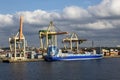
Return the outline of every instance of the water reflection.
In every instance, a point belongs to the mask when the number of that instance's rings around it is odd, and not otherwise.
[[[38,62],[20,63],[10,63],[8,64],[4,63],[0,63],[0,80],[120,80],[120,75],[119,77],[120,71],[120,58],[108,58],[110,59],[95,60],[77,61],[73,61],[51,62],[46,62],[42,61]]]

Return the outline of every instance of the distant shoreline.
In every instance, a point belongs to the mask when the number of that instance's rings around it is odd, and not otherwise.
[[[120,58],[120,55],[116,55],[118,56],[105,56],[102,58]]]

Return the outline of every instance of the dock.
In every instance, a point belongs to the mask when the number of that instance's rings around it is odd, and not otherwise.
[[[120,55],[116,55],[118,56],[105,56],[102,58],[120,58]]]
[[[30,59],[20,60],[16,60],[8,59],[4,59],[0,62],[7,63],[13,63],[26,62],[34,62],[43,61],[45,59]]]

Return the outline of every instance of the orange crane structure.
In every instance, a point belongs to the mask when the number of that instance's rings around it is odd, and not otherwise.
[[[73,51],[73,44],[75,44],[74,48],[75,48],[77,52],[78,50],[79,46],[78,48],[79,44],[80,44],[84,41],[86,41],[86,39],[79,39],[77,34],[76,33],[72,33],[68,38],[68,36],[62,40],[62,41],[64,45],[65,50],[71,49],[69,50]]]
[[[12,54],[11,59],[16,60],[24,60],[26,58],[25,55],[26,50],[25,49],[25,37],[24,37],[22,28],[23,26],[23,16],[20,16],[20,25],[18,33],[14,36],[10,37],[9,40],[10,49]]]
[[[51,21],[47,29],[48,30],[39,30],[40,46],[40,49],[42,49],[46,50],[49,45],[53,45],[57,46],[57,35],[68,34],[68,32],[64,32],[60,31],[57,32],[55,27],[52,21]]]

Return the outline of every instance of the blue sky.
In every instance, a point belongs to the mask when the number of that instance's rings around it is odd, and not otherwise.
[[[89,6],[95,5],[101,2],[101,0],[0,0],[0,12],[1,14],[5,14],[14,13],[20,11],[32,11],[38,9],[40,9],[48,11],[56,10],[60,11],[64,8],[68,6],[81,6],[83,8],[87,8]]]
[[[23,31],[26,38],[28,42],[28,45],[31,45],[39,47],[39,38],[38,31],[42,29],[46,29],[46,27],[48,27],[50,21],[52,20],[56,26],[60,28],[61,30],[71,32],[75,32],[81,37],[79,38],[84,38],[91,42],[92,41],[96,41],[100,42],[100,44],[96,43],[97,46],[102,44],[104,46],[113,46],[120,45],[120,35],[119,37],[120,31],[120,0],[0,0],[0,46],[9,46],[8,41],[9,38],[13,33],[15,36],[19,28],[19,18],[21,15],[24,16],[24,22]]]

